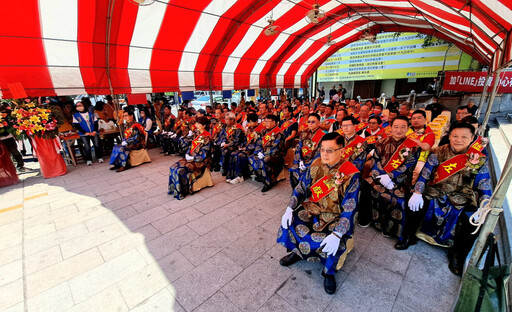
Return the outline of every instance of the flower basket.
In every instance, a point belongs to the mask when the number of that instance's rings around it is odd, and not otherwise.
[[[40,164],[42,174],[44,178],[50,178],[66,174],[66,166],[62,157],[58,151],[60,150],[60,143],[58,140],[58,128],[63,122],[58,114],[53,112],[48,106],[43,106],[27,99],[24,101],[12,101],[13,107],[11,116],[16,119],[13,126],[18,136],[28,136],[31,140],[34,151]]]

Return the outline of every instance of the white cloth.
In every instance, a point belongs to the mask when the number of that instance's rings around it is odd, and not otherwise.
[[[322,252],[324,252],[328,255],[335,255],[339,247],[340,242],[340,238],[337,237],[333,234],[329,234],[328,236],[324,238],[320,245],[321,247],[323,246]]]
[[[290,207],[287,207],[285,212],[282,217],[281,224],[284,229],[288,229],[288,228],[291,224],[292,223],[293,211]]]
[[[417,193],[413,193],[413,194],[409,200],[408,203],[408,205],[411,211],[418,211],[422,208],[424,203],[422,195]]]
[[[305,166],[303,161],[300,161],[299,164],[299,168],[301,171],[305,171],[307,168]]]
[[[264,154],[261,152],[260,151],[257,155],[259,159],[263,159],[264,158]]]
[[[121,145],[124,146],[128,145],[127,144],[127,142],[126,141],[122,141]]]
[[[391,179],[388,174],[384,174],[377,177],[380,178],[380,183],[389,190],[392,190],[395,186],[394,182]]]
[[[185,154],[185,157],[187,161],[193,161],[194,159],[195,158],[189,155],[190,154]]]

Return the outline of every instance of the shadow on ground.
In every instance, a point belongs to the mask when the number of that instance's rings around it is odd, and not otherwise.
[[[260,183],[246,181],[235,186],[225,183],[221,174],[213,173],[215,186],[178,201],[167,195],[168,167],[179,158],[161,156],[156,148],[150,152],[153,162],[119,173],[109,171],[107,163],[88,166],[69,167],[68,175],[51,179],[43,179],[39,176],[31,177],[12,187],[1,189],[1,209],[18,205],[23,207],[0,214],[0,234],[4,235],[0,243],[0,311],[23,311],[26,303],[28,311],[313,311],[450,311],[461,281],[448,270],[445,250],[421,242],[405,251],[396,251],[393,247],[394,241],[383,237],[371,228],[355,228],[355,247],[341,271],[337,273],[338,290],[334,296],[324,293],[320,264],[301,262],[289,268],[281,267],[277,262],[287,251],[275,242],[277,230],[291,191],[288,180],[281,182],[272,190],[262,195]]]

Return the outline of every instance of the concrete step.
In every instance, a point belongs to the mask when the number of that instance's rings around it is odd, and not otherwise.
[[[496,122],[506,144],[509,149],[512,144],[512,121],[506,118],[502,117],[496,117]]]

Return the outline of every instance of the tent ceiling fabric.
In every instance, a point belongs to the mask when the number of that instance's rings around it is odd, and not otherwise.
[[[343,46],[359,39],[363,31],[370,29],[372,33],[406,31],[430,34],[455,43],[462,50],[495,69],[511,61],[512,0],[352,0],[304,0],[265,1],[259,0],[157,0],[149,5],[139,6],[132,0],[39,0],[35,1],[3,1],[0,5],[0,88],[5,99],[10,97],[7,84],[21,82],[29,96],[44,96],[82,94],[109,94],[111,85],[114,93],[142,93],[170,91],[297,87],[304,87],[312,74],[325,59]],[[305,16],[315,2],[326,15],[319,24],[309,24]],[[278,27],[276,35],[268,36],[264,33],[270,16]],[[332,35],[333,45],[326,45],[328,35]]]

